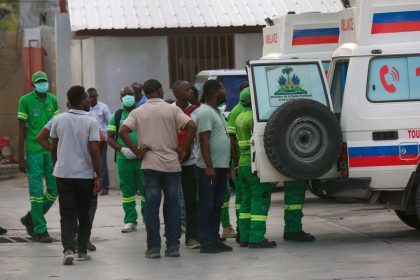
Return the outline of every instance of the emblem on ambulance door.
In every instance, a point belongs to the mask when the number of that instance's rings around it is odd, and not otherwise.
[[[283,75],[280,75],[279,80],[278,78],[279,89],[273,94],[276,95],[286,95],[303,94],[307,94],[307,91],[302,88],[300,78],[295,74],[292,75],[293,71],[293,67],[285,67],[282,71]]]

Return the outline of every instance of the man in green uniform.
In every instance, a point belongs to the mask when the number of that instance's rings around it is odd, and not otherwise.
[[[247,88],[241,92],[240,100],[243,106],[243,112],[237,118],[235,123],[236,137],[239,145],[240,155],[238,167],[238,180],[242,189],[242,197],[239,216],[240,242],[240,247],[261,248],[271,248],[276,247],[276,242],[272,241],[268,241],[265,237],[266,229],[266,222],[271,200],[271,184],[267,183],[261,183],[258,177],[253,174],[251,167],[251,159],[250,140],[252,135],[253,121],[253,116],[252,112],[250,90]]]
[[[57,101],[55,96],[48,92],[49,87],[48,78],[45,72],[38,71],[32,75],[32,82],[35,90],[25,95],[20,98],[17,118],[19,121],[19,142],[18,146],[19,158],[19,170],[27,174],[31,206],[31,210],[21,219],[22,224],[26,227],[26,232],[41,243],[49,243],[53,241],[49,235],[47,229],[46,221],[44,216],[53,204],[57,195],[56,181],[52,174],[53,172],[53,163],[51,153],[43,148],[36,140],[37,135],[53,116],[59,113]],[[46,190],[44,193],[43,180],[44,176],[46,183]]]
[[[116,157],[118,172],[119,182],[122,194],[122,203],[125,214],[124,219],[125,225],[121,231],[123,233],[133,232],[137,230],[137,221],[138,215],[136,209],[136,205],[135,196],[138,188],[141,194],[141,211],[144,220],[145,203],[141,172],[141,162],[131,150],[129,149],[118,135],[118,129],[128,116],[130,112],[136,108],[135,93],[131,87],[125,87],[121,90],[120,94],[123,107],[116,112],[111,118],[107,127],[108,135],[108,142],[110,146],[116,150]],[[138,145],[137,138],[137,133],[133,130],[129,135],[136,145]]]
[[[283,239],[286,241],[309,242],[315,241],[315,237],[308,233],[305,233],[302,229],[302,219],[303,215],[302,211],[305,197],[306,187],[306,181],[285,181],[284,184],[284,224],[285,222]]]

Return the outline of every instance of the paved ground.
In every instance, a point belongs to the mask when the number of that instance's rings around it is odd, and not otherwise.
[[[317,236],[317,242],[310,244],[297,244],[282,241],[282,193],[274,194],[268,225],[268,238],[278,241],[278,248],[265,250],[253,250],[238,247],[232,240],[227,243],[235,248],[233,252],[214,255],[204,255],[195,250],[181,249],[181,258],[165,258],[154,260],[144,258],[146,232],[143,225],[139,226],[139,231],[131,234],[120,234],[123,212],[120,206],[120,193],[114,189],[109,196],[100,198],[100,204],[94,226],[92,239],[99,249],[91,254],[94,260],[65,267],[61,265],[62,249],[59,242],[48,245],[33,243],[0,243],[0,279],[119,279],[218,279],[358,279],[420,279],[420,233],[407,227],[399,221],[392,211],[383,209],[379,206],[371,206],[363,204],[343,204],[324,200],[308,195],[304,217],[305,230]],[[0,180],[0,225],[9,229],[7,236],[26,236],[23,228],[19,222],[19,217],[25,213],[29,205],[25,178],[19,177],[12,180]],[[60,238],[58,205],[54,205],[47,216],[50,233],[56,238]]]

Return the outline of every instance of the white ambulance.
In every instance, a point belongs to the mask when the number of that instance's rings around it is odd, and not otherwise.
[[[395,210],[400,219],[408,225],[420,230],[420,190],[419,186],[420,136],[420,0],[355,0],[350,2],[352,7],[340,12],[340,45],[334,53],[329,76],[329,87],[324,89],[326,95],[331,91],[331,103],[315,102],[316,98],[304,99],[309,95],[317,96],[323,89],[315,87],[312,81],[317,75],[321,81],[323,76],[314,71],[310,74],[299,77],[300,95],[281,94],[278,98],[279,85],[271,90],[261,86],[260,78],[265,78],[267,85],[278,77],[258,72],[257,66],[251,62],[249,69],[253,85],[254,124],[255,169],[263,181],[319,178],[312,181],[319,190],[327,192],[349,192],[362,190],[371,203],[381,203]],[[274,101],[281,98],[290,100],[277,107]],[[271,102],[264,104],[260,100],[263,95]],[[332,118],[331,108],[339,124]],[[271,112],[262,118],[261,112]]]

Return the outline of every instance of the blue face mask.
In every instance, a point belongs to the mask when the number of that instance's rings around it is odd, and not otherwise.
[[[123,97],[122,98],[122,102],[123,106],[127,108],[131,108],[134,105],[135,101],[135,97],[131,95],[127,95]]]
[[[35,88],[37,92],[42,93],[46,93],[48,91],[49,87],[49,83],[47,82],[38,82],[40,83],[35,83]]]

